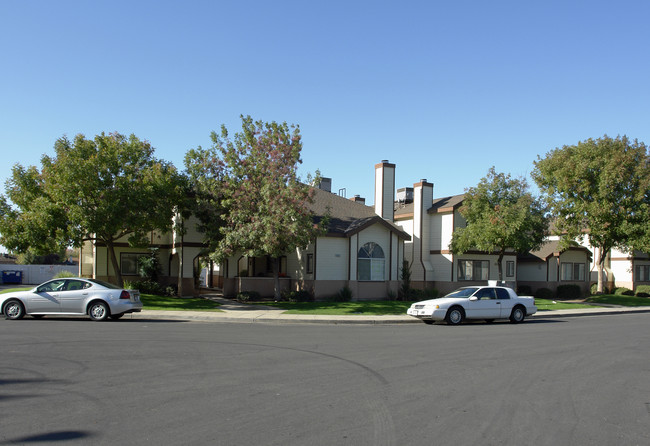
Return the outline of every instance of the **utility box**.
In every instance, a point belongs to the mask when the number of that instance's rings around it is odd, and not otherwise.
[[[7,270],[9,271],[3,271],[2,274],[2,280],[4,284],[22,284],[22,271],[11,271]]]

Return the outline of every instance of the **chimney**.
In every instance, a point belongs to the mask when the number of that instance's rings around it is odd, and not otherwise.
[[[384,219],[392,222],[394,218],[395,184],[395,164],[388,163],[388,160],[383,160],[375,166],[375,192],[374,203],[375,213]]]
[[[427,216],[427,211],[431,208],[433,199],[433,184],[426,181],[426,179],[421,179],[420,182],[413,185],[413,201],[414,205],[413,214],[413,264],[412,268],[413,280],[427,281],[427,266],[430,264],[428,260],[430,249],[430,220]]]
[[[408,204],[413,202],[413,188],[411,187],[406,187],[398,189],[397,188],[397,193],[396,198],[398,202],[404,204]]]
[[[363,204],[365,205],[365,198],[360,197],[360,195],[355,195],[354,197],[350,198],[351,201]]]
[[[325,177],[321,177],[320,182],[317,186],[317,188],[331,193],[331,191],[332,179],[330,178]]]

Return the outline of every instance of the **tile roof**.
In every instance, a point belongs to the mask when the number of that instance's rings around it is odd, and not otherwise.
[[[399,236],[404,239],[410,240],[410,236],[399,227],[381,218],[374,212],[374,208],[319,189],[315,189],[314,201],[309,207],[311,211],[315,214],[315,221],[318,222],[328,213],[330,217],[328,229],[328,235],[333,236],[340,236],[344,237],[352,235],[375,223],[380,223]]]
[[[460,205],[464,199],[464,194],[438,198],[434,198],[431,206],[427,210],[428,213],[448,212]],[[404,217],[412,217],[414,210],[414,206],[413,202],[404,204],[396,202],[395,205],[395,218]]]
[[[591,259],[591,252],[585,247],[581,246],[576,243],[566,248],[561,248],[559,240],[551,240],[544,243],[540,249],[524,254],[518,256],[518,261],[546,261],[550,257],[557,253],[561,253],[568,250],[581,250],[586,252]]]

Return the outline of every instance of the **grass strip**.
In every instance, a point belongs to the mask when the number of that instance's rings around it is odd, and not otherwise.
[[[209,311],[222,312],[222,310],[218,309],[219,305],[218,303],[205,299],[199,298],[187,298],[169,297],[147,294],[141,294],[140,298],[143,303],[145,310],[187,311]]]

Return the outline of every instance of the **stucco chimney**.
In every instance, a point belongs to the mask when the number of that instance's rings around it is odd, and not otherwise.
[[[384,219],[392,222],[394,218],[395,184],[395,164],[388,163],[388,160],[381,160],[383,161],[375,166],[375,192],[374,203],[375,213]]]
[[[426,181],[426,179],[421,179],[420,182],[413,185],[413,201],[414,205],[413,212],[413,255],[412,274],[414,280],[427,282],[427,271],[432,269],[429,261],[430,241],[430,220],[426,212],[431,208],[433,199],[433,184]]]

